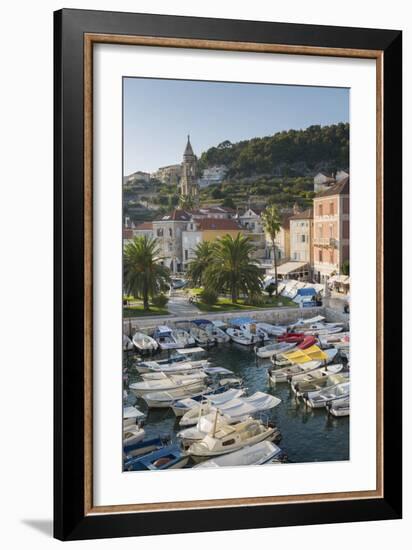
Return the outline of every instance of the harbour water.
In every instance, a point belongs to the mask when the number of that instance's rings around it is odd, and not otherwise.
[[[326,414],[325,408],[317,409],[306,408],[302,401],[296,400],[288,383],[278,383],[274,389],[269,386],[267,372],[270,361],[257,358],[252,348],[233,343],[228,343],[209,348],[206,353],[212,366],[223,367],[231,370],[237,376],[242,378],[248,395],[258,391],[269,393],[281,399],[281,403],[267,414],[262,415],[262,419],[274,422],[281,432],[282,438],[279,445],[286,454],[289,462],[295,463],[349,460],[349,417],[336,418]],[[144,401],[138,400],[129,392],[129,404],[135,404],[148,415],[144,426],[147,438],[162,436],[174,436],[181,429],[172,409],[147,410]],[[135,368],[136,355],[125,353],[124,358],[129,383],[137,381],[139,377]],[[163,353],[156,358],[167,357],[167,353]],[[341,362],[338,355],[334,362]]]

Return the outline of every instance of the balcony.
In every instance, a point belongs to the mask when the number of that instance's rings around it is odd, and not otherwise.
[[[340,242],[336,239],[332,237],[314,237],[313,241],[314,245],[322,246],[326,247],[337,248],[339,243]]]

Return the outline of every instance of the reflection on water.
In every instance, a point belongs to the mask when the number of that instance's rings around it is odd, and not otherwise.
[[[340,461],[349,459],[349,417],[336,418],[328,416],[323,408],[314,410],[306,407],[303,403],[295,398],[287,383],[280,383],[274,388],[269,387],[267,375],[267,369],[270,364],[268,360],[257,359],[253,350],[234,343],[230,343],[211,348],[207,353],[212,366],[218,366],[230,369],[238,376],[242,377],[249,396],[256,391],[268,392],[279,397],[282,401],[277,407],[263,417],[275,422],[281,432],[282,439],[279,445],[286,453],[290,462]],[[171,409],[162,409],[156,410],[150,409],[145,424],[146,437],[173,435],[179,430],[178,420]],[[129,382],[137,381],[138,377],[136,370],[132,366],[135,361],[136,356],[129,354],[125,359],[128,374]],[[135,403],[143,412],[147,410],[144,401],[135,399],[133,395],[129,394],[129,403]]]

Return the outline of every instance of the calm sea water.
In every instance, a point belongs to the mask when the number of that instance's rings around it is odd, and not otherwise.
[[[270,393],[280,398],[282,402],[264,417],[274,422],[281,431],[282,439],[278,444],[286,453],[289,461],[294,463],[303,462],[340,461],[349,459],[349,417],[334,418],[326,414],[325,409],[313,410],[305,407],[301,401],[297,401],[289,387],[288,383],[277,384],[276,388],[269,388],[267,370],[270,365],[270,361],[260,359],[256,360],[256,356],[253,350],[235,343],[229,343],[210,348],[207,355],[212,365],[226,368],[231,370],[238,376],[243,378],[248,395],[258,391]],[[146,437],[173,435],[180,429],[176,418],[171,409],[147,410],[144,401],[136,399],[133,395],[129,393],[129,403],[138,405],[139,409],[148,413],[145,423]],[[124,360],[127,370],[129,382],[137,381],[138,375],[133,366],[137,356],[125,354]],[[168,356],[164,353],[154,359]],[[339,358],[334,362],[340,362]]]

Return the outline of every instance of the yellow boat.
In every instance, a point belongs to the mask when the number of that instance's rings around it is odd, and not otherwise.
[[[324,361],[328,359],[328,354],[324,351],[320,349],[317,345],[313,345],[308,348],[300,351],[300,349],[282,354],[273,360],[274,364],[278,366],[286,366],[290,364],[300,364],[305,363],[311,361]]]

